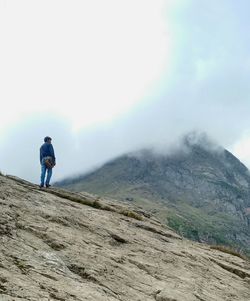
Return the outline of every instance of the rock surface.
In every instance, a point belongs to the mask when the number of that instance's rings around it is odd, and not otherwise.
[[[75,194],[59,189],[39,190],[37,186],[16,178],[0,176],[0,301],[30,300],[91,301],[208,301],[250,300],[250,263],[244,259],[212,249],[208,246],[183,239],[153,218],[149,218],[141,211],[141,215],[115,201],[100,198],[87,194]]]

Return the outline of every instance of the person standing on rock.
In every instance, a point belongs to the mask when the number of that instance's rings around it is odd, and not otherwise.
[[[56,164],[56,159],[52,143],[51,145],[52,138],[48,136],[47,135],[44,139],[44,143],[40,148],[40,153],[41,173],[41,177],[40,186],[38,187],[42,188],[44,187],[44,183],[47,188],[51,186],[50,183],[50,182],[52,175],[52,169]],[[47,177],[46,177],[46,173],[47,173]],[[46,178],[46,182],[45,180],[45,176]]]

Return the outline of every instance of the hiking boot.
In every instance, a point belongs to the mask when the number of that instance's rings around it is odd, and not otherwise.
[[[48,188],[52,186],[50,184],[46,184],[46,188]]]
[[[40,190],[41,189],[45,187],[43,185],[39,185]]]

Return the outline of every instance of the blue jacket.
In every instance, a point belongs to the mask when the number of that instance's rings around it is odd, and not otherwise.
[[[50,143],[45,142],[40,148],[40,163],[42,163],[42,159],[45,157],[50,156],[53,160],[55,164],[56,162],[55,154],[54,152],[53,145]]]

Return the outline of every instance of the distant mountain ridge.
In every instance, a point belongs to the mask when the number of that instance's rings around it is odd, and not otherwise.
[[[210,243],[230,245],[239,249],[243,249],[250,254],[250,175],[248,169],[232,154],[228,151],[211,143],[206,138],[198,139],[188,136],[183,141],[182,148],[171,154],[163,154],[148,150],[127,154],[108,162],[104,166],[89,174],[60,182],[58,185],[76,191],[86,191],[113,197],[121,200],[133,202],[154,213],[163,221],[183,235],[194,240],[205,241]]]

